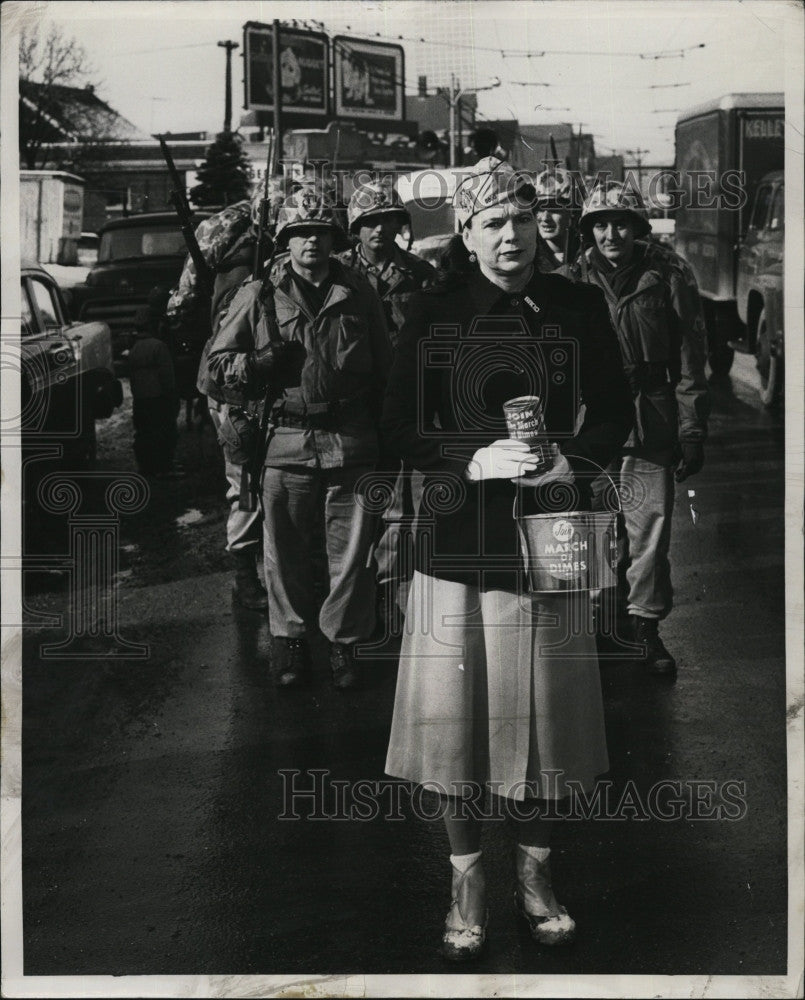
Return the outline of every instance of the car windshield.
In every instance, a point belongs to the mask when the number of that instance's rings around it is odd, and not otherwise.
[[[124,228],[110,230],[102,234],[98,257],[99,263],[128,258],[173,255],[186,255],[186,249],[182,235],[177,226],[166,223],[162,225],[139,228]]]

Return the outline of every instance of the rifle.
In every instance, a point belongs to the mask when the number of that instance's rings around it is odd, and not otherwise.
[[[256,280],[261,277],[264,263],[263,254],[263,240],[268,229],[269,219],[269,182],[272,171],[273,163],[274,131],[270,129],[268,142],[266,168],[264,183],[263,197],[261,203],[257,239],[255,247],[253,272],[252,277]]]
[[[212,299],[214,288],[214,275],[202,253],[195,236],[195,231],[192,214],[186,199],[185,190],[169,149],[163,137],[159,136],[159,141],[162,153],[166,163],[173,187],[169,198],[179,219],[181,231],[189,254],[195,266],[198,280],[205,293]]]
[[[270,427],[271,411],[284,393],[284,388],[275,389],[269,385],[266,390],[263,400],[263,408],[258,427],[258,432],[251,450],[249,461],[242,466],[238,504],[238,510],[245,512],[253,512],[257,510],[257,498],[263,462],[273,431]],[[267,169],[263,200],[261,204],[260,225],[258,236],[258,248],[256,252],[254,278],[270,283],[270,276],[277,249],[275,242],[270,259],[264,268],[262,265],[262,251],[261,246],[263,234],[274,221],[270,217],[270,208],[268,194],[268,178],[272,173],[275,149],[273,128],[270,133],[267,160]]]

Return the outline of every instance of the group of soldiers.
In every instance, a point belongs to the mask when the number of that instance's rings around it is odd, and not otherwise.
[[[412,221],[389,179],[372,181],[356,187],[345,213],[321,178],[296,182],[278,178],[270,184],[271,227],[260,228],[262,191],[200,223],[195,238],[216,279],[211,302],[202,292],[190,257],[167,306],[173,327],[198,325],[200,310],[207,310],[212,332],[200,360],[198,388],[205,395],[223,452],[228,486],[227,548],[235,560],[234,599],[249,609],[268,611],[273,648],[273,680],[281,688],[305,684],[313,673],[308,638],[316,623],[331,645],[330,664],[333,686],[342,690],[359,687],[362,673],[354,648],[381,628],[399,631],[407,581],[405,549],[419,502],[416,472],[385,452],[378,431],[384,388],[413,296],[442,280],[439,270],[400,247],[399,235]],[[618,463],[606,471],[617,481],[640,482],[640,502],[624,508],[618,600],[615,611],[629,628],[628,638],[642,645],[648,671],[672,676],[677,666],[659,636],[658,623],[670,613],[672,598],[668,559],[675,484],[701,469],[709,403],[705,371],[705,331],[695,278],[680,257],[652,240],[647,214],[638,193],[614,181],[595,188],[579,208],[569,173],[553,166],[536,177],[538,240],[535,268],[597,285],[604,293],[634,399],[636,422]],[[382,514],[367,496],[380,481],[389,500]],[[323,601],[317,599],[317,577],[325,577]],[[265,587],[257,572],[262,557]],[[256,274],[255,260],[267,261]]]

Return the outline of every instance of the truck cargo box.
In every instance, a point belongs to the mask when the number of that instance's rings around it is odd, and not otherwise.
[[[718,302],[727,302],[735,299],[737,271],[737,243],[747,230],[749,213],[759,181],[767,172],[784,167],[784,99],[781,93],[743,93],[729,95],[693,108],[680,116],[676,126],[676,168],[680,174],[680,204],[676,217],[676,249],[690,264],[697,278],[702,296]]]

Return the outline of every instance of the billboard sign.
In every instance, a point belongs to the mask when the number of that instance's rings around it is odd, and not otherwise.
[[[328,37],[323,33],[281,27],[279,35],[279,52],[281,87],[281,111],[297,114],[329,115],[328,56]],[[250,110],[273,111],[273,64],[272,27],[268,25],[251,22],[244,25],[245,79],[245,107]]]
[[[349,37],[338,36],[333,39],[334,59],[334,93],[335,115],[342,118],[399,121],[404,120],[404,51],[400,45],[353,39]]]

